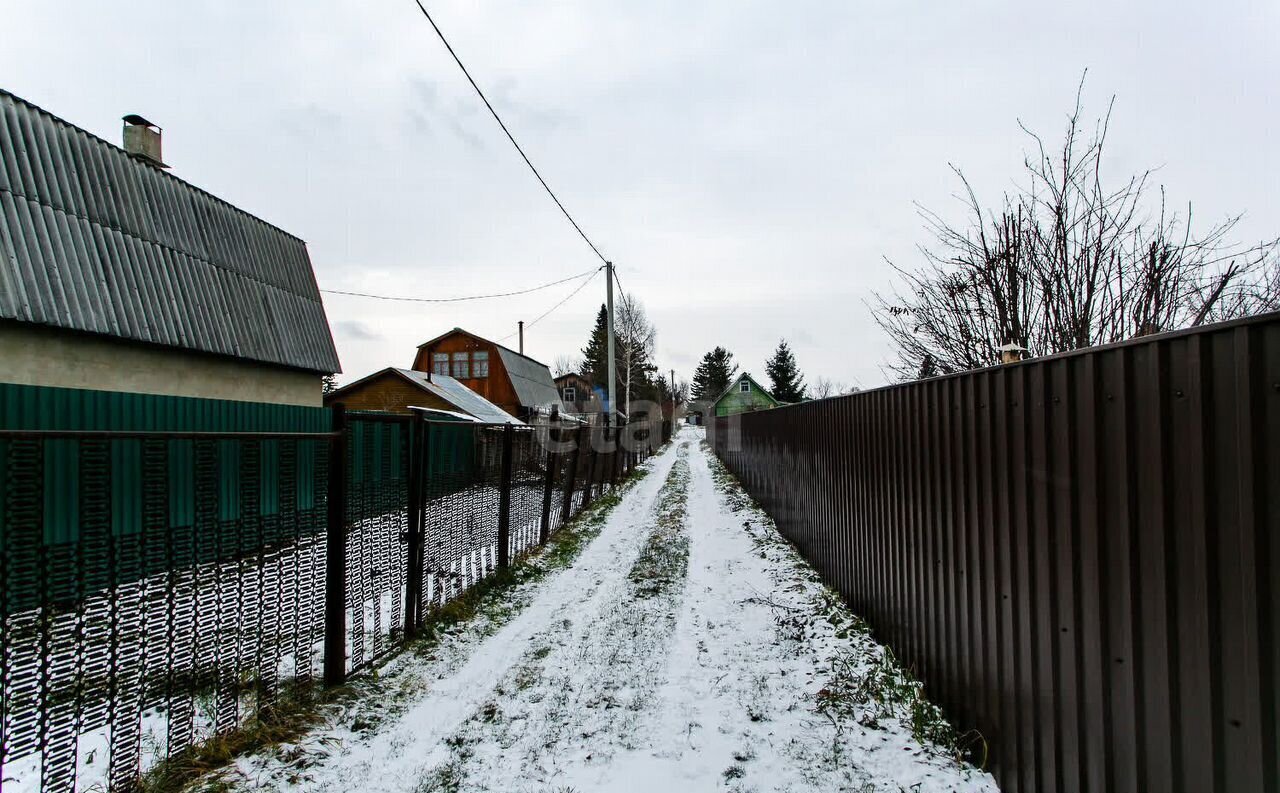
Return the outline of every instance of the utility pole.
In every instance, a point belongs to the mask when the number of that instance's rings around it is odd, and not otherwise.
[[[607,287],[607,363],[608,381],[607,388],[608,410],[606,417],[606,424],[612,424],[617,408],[615,400],[616,393],[615,336],[615,327],[613,289],[614,285],[613,266],[612,262],[606,261]]]

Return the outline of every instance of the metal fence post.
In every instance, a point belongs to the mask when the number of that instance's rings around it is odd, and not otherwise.
[[[413,637],[421,620],[420,612],[423,586],[423,546],[422,515],[425,503],[427,447],[429,440],[429,426],[419,416],[415,416],[409,425],[410,459],[408,489],[408,512],[407,543],[406,598],[404,618],[404,632],[406,640]]]
[[[346,501],[348,483],[346,474],[347,454],[347,424],[345,406],[340,403],[333,406],[333,429],[335,436],[330,439],[327,491],[326,579],[323,677],[325,686],[341,685],[346,679]]]
[[[502,443],[502,466],[501,470],[498,536],[498,567],[503,570],[510,565],[510,506],[513,446],[513,425],[507,424],[503,426]]]
[[[574,430],[575,446],[571,462],[566,473],[564,488],[564,498],[562,508],[562,524],[572,518],[573,495],[576,485],[576,477],[581,449],[581,430]]]
[[[586,435],[588,439],[588,452],[587,473],[582,504],[582,509],[585,509],[590,503],[595,482],[597,453],[593,427],[588,427],[586,431]]]
[[[555,424],[558,420],[558,408],[552,407],[552,426],[548,428],[548,445],[546,459],[546,466],[539,539],[539,544],[544,544],[548,541],[550,532],[550,512],[553,489],[561,455],[554,451],[552,446],[559,443],[560,437],[560,431]]]
[[[613,451],[611,456],[610,475],[611,488],[616,489],[619,476],[619,464],[622,451],[621,439],[622,429],[624,425],[621,424],[614,429],[614,442]]]

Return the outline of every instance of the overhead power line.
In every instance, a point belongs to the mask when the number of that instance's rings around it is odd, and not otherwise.
[[[597,268],[595,271],[564,298],[552,306],[545,312],[533,320],[525,324],[525,329],[527,330],[552,313],[566,303],[571,299],[590,283],[591,283],[602,268]],[[499,342],[505,341],[517,335],[518,331],[502,338],[497,340]]]
[[[612,269],[613,278],[620,295],[625,295],[626,291],[624,290],[620,279],[618,275],[618,269],[615,265]]]
[[[449,303],[509,297],[531,293],[598,273],[603,266],[568,277],[526,289],[500,293],[440,298],[430,298],[395,296],[339,290],[321,289],[323,293],[393,301],[425,303]]]
[[[417,5],[463,73],[471,85],[529,168],[577,232],[602,262],[606,260],[598,248],[587,236],[578,223],[571,215],[523,150],[469,72],[421,1],[415,0]]]

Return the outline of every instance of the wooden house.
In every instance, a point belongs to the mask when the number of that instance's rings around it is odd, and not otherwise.
[[[599,423],[603,414],[603,402],[590,379],[578,373],[569,373],[555,378],[555,384],[560,396],[563,413],[585,419],[593,423]]]
[[[747,373],[743,371],[730,384],[714,401],[710,407],[711,416],[720,417],[776,407],[781,404]]]
[[[448,414],[485,423],[522,423],[504,410],[450,376],[427,372],[394,368],[386,368],[330,392],[324,399],[326,406],[341,403],[349,410],[411,414],[416,409]]]
[[[449,376],[516,418],[526,421],[549,414],[553,406],[559,406],[560,396],[547,365],[511,349],[459,328],[454,329],[420,345],[412,367],[416,371]]]

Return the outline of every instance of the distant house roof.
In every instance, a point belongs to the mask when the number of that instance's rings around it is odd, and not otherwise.
[[[543,406],[560,403],[560,395],[551,378],[549,369],[545,365],[502,346],[498,345],[499,354],[506,368],[521,405],[528,407]]]
[[[713,401],[705,399],[696,399],[688,402],[686,408],[686,413],[699,413],[708,410],[714,404]]]
[[[554,381],[558,387],[571,380],[577,380],[582,381],[589,386],[593,384],[591,378],[585,375],[574,372],[571,372],[555,377]]]
[[[326,403],[336,401],[339,395],[385,373],[393,373],[403,378],[424,392],[430,393],[456,408],[457,412],[484,423],[500,423],[523,424],[522,422],[452,377],[413,370],[388,367],[337,389],[326,396]]]
[[[0,318],[258,361],[318,372],[339,372],[340,365],[304,242],[10,93],[0,90]]]
[[[455,327],[451,330],[419,345],[419,349],[430,346],[455,333],[462,333],[495,346],[509,375],[518,400],[523,407],[537,407],[560,403],[560,395],[552,379],[549,368],[545,364],[464,329]]]

